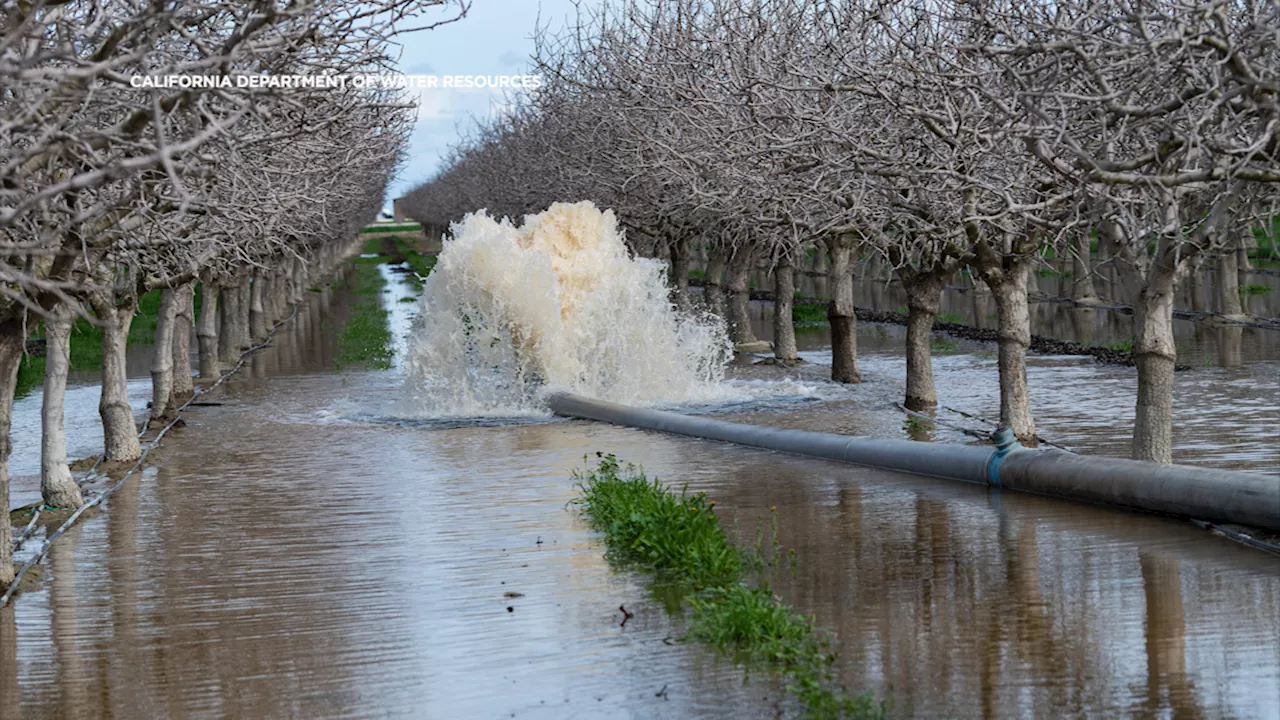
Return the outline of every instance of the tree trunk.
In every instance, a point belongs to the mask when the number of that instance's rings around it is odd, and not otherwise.
[[[267,321],[264,306],[264,292],[265,276],[260,272],[254,274],[251,287],[251,298],[249,318],[251,340],[255,343],[261,342],[267,336]]]
[[[11,528],[7,516],[10,506],[8,463],[12,450],[10,434],[13,404],[18,372],[25,347],[25,328],[21,317],[0,324],[0,506],[7,515],[0,524],[0,591],[7,589],[14,579]]]
[[[691,311],[691,304],[688,291],[688,285],[690,265],[690,241],[686,238],[681,238],[673,241],[671,248],[671,275],[669,282],[671,289],[671,300],[677,309],[684,312]]]
[[[711,312],[720,317],[725,318],[726,314],[724,288],[722,284],[722,278],[725,267],[725,254],[720,248],[711,250],[705,275],[705,283],[704,287],[706,301]]]
[[[64,420],[65,393],[69,368],[70,338],[71,328],[76,316],[74,310],[65,304],[59,304],[44,322],[46,341],[46,358],[41,415],[42,423],[41,446],[41,491],[44,504],[51,507],[74,508],[83,504],[83,498],[70,472],[66,452],[66,440]]]
[[[730,262],[728,282],[729,296],[729,328],[732,341],[736,344],[757,342],[750,324],[749,304],[750,298],[750,273],[754,259],[754,255],[750,248],[744,246],[738,248],[733,254]]]
[[[830,257],[831,300],[828,307],[828,317],[831,325],[832,341],[832,381],[844,383],[860,383],[860,373],[857,367],[856,346],[856,317],[853,296],[853,277],[852,270],[853,248],[847,240],[840,238],[828,242]]]
[[[1172,412],[1174,369],[1176,362],[1176,348],[1173,331],[1174,269],[1156,261],[1148,272],[1134,307],[1135,340],[1133,353],[1138,370],[1138,392],[1132,451],[1133,458],[1161,463],[1172,463]]]
[[[1093,280],[1090,253],[1090,239],[1087,234],[1077,233],[1072,240],[1072,260],[1073,268],[1072,299],[1078,302],[1096,302],[1098,298]]]
[[[997,315],[998,361],[1000,387],[1001,423],[1012,431],[1019,441],[1028,444],[1035,444],[1035,426],[1030,407],[1025,362],[1025,355],[1030,343],[1030,315],[1027,289],[1031,266],[1027,258],[1020,256],[1000,256],[994,263],[989,259],[979,269],[995,300]]]
[[[946,283],[946,277],[927,271],[913,271],[907,267],[897,271],[908,298],[908,315],[906,345],[906,388],[904,404],[908,409],[916,411],[926,410],[937,406],[937,397],[931,362],[931,345],[934,322],[940,309],[941,295]]]
[[[775,280],[774,347],[775,358],[788,365],[796,363],[798,359],[793,316],[794,294],[794,269],[791,261],[783,259],[774,270]]]
[[[218,307],[221,288],[213,283],[205,282],[202,286],[202,306],[197,331],[199,355],[200,378],[208,380],[216,379],[219,375],[218,352],[218,324],[219,316]]]
[[[828,272],[828,244],[824,241],[819,240],[815,242],[814,248],[815,252],[813,266],[813,274],[826,275]]]
[[[175,289],[176,303],[173,343],[174,372],[171,393],[171,406],[176,407],[189,399],[194,391],[190,359],[190,339],[194,321],[194,284],[188,283]]]
[[[252,312],[252,301],[251,276],[246,275],[241,280],[237,290],[238,294],[237,313],[235,318],[236,332],[236,350],[241,352],[248,349],[253,345],[250,327],[250,319]]]
[[[226,286],[220,294],[218,342],[218,358],[221,363],[228,364],[235,362],[238,356],[235,347],[235,335],[234,319],[239,296],[235,286]]]
[[[175,290],[165,289],[162,292],[151,367],[153,394],[150,422],[153,426],[167,422],[170,417],[170,401],[172,392],[174,364],[173,359],[173,339],[178,300]]]
[[[1243,310],[1238,281],[1238,253],[1234,250],[1227,250],[1220,255],[1218,261],[1218,283],[1220,296],[1220,309],[1222,315],[1233,318],[1243,316]]]
[[[104,461],[133,461],[142,455],[133,410],[129,402],[127,382],[127,340],[136,309],[136,300],[129,298],[125,303],[118,305],[104,298],[94,302],[94,310],[102,326],[101,348],[103,359],[102,382],[99,409],[104,435]]]

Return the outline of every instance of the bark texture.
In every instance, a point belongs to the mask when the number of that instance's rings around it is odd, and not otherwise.
[[[171,391],[171,406],[176,407],[189,399],[194,391],[194,385],[191,372],[190,351],[190,340],[194,323],[194,285],[189,283],[175,289],[176,305],[173,335],[173,354],[174,366],[173,383]]]
[[[74,508],[83,504],[83,497],[68,467],[64,418],[65,394],[69,364],[71,328],[76,316],[74,309],[59,303],[44,322],[46,341],[46,356],[41,417],[42,423],[41,446],[41,491],[44,504],[51,507]]]
[[[793,311],[795,289],[794,284],[794,269],[790,261],[784,259],[775,269],[774,355],[778,360],[788,364],[794,364],[798,359],[794,326]]]
[[[238,313],[237,307],[239,299],[239,295],[236,287],[230,286],[223,289],[220,295],[219,329],[217,333],[218,341],[218,362],[229,364],[235,362],[239,354],[236,349],[235,326],[235,317]]]
[[[152,404],[150,421],[153,426],[167,422],[170,417],[170,404],[173,382],[173,342],[175,319],[177,308],[177,296],[174,290],[166,289],[162,292],[151,366],[152,388]]]
[[[197,331],[200,378],[208,380],[216,379],[219,375],[218,352],[218,327],[219,313],[218,308],[221,289],[216,283],[203,283],[202,288],[202,306]]]
[[[267,336],[268,326],[264,304],[264,293],[266,281],[266,276],[261,273],[257,273],[253,277],[251,287],[251,296],[249,318],[251,340],[255,343],[261,342]]]
[[[1172,404],[1176,349],[1173,330],[1173,315],[1175,271],[1170,265],[1157,262],[1151,266],[1134,307],[1135,340],[1133,353],[1138,370],[1138,392],[1132,450],[1134,459],[1163,463],[1172,463]]]
[[[1025,444],[1035,444],[1035,426],[1030,407],[1025,362],[1025,355],[1031,340],[1028,289],[1031,266],[1029,254],[998,253],[983,241],[977,248],[978,272],[993,294],[997,314],[998,364],[1000,387],[1001,423],[1012,431],[1019,441]]]
[[[1072,238],[1072,298],[1079,302],[1086,302],[1097,301],[1098,298],[1093,280],[1090,252],[1090,240],[1088,235],[1078,234]]]
[[[730,264],[728,281],[729,299],[729,311],[728,316],[731,339],[735,344],[756,342],[751,326],[749,310],[750,292],[750,274],[754,261],[754,254],[749,247],[743,246],[734,251]]]
[[[1243,307],[1239,290],[1238,254],[1231,249],[1220,256],[1218,262],[1218,283],[1220,310],[1223,315],[1230,317],[1237,317],[1243,315]]]
[[[927,270],[918,270],[908,267],[901,267],[897,272],[908,298],[908,315],[906,345],[906,359],[907,371],[904,404],[908,409],[919,411],[937,407],[937,396],[931,361],[932,328],[940,308],[941,295],[951,271],[943,267]]]
[[[105,298],[95,299],[94,311],[102,325],[101,347],[103,359],[102,382],[99,409],[104,435],[104,461],[135,461],[141,454],[133,410],[128,398],[126,352],[129,332],[136,309],[136,303],[131,296],[127,301],[117,304]]]
[[[843,237],[829,241],[831,292],[831,300],[828,307],[828,317],[831,325],[832,339],[832,381],[844,383],[860,383],[860,373],[857,367],[856,338],[856,318],[853,295],[853,252],[852,243]]]
[[[250,328],[250,319],[252,312],[252,276],[246,275],[240,281],[237,291],[238,295],[237,312],[235,317],[236,335],[235,349],[240,352],[246,350],[252,346],[252,338]]]

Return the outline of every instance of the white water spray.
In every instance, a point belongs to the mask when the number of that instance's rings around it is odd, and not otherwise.
[[[518,414],[539,411],[542,391],[562,390],[621,403],[643,405],[717,400],[727,392],[720,384],[733,351],[723,321],[713,316],[681,314],[669,303],[663,263],[629,255],[613,214],[585,201],[573,204],[557,203],[541,214],[527,216],[520,228],[477,211],[455,224],[423,291],[422,329],[412,342],[407,359],[408,379],[419,404],[431,414],[455,416]]]

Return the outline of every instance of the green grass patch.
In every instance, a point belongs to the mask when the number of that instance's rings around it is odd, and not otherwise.
[[[1041,267],[1036,270],[1038,276],[1044,278],[1061,276],[1062,272],[1053,268]]]
[[[821,327],[828,325],[827,305],[819,303],[795,303],[792,307],[792,314],[793,324],[796,328]]]
[[[776,672],[799,701],[807,718],[882,718],[886,709],[870,695],[852,696],[836,683],[833,667],[836,658],[824,636],[814,628],[812,620],[799,615],[773,595],[769,588],[748,586],[747,574],[765,565],[758,532],[755,549],[736,549],[722,530],[705,493],[677,492],[631,466],[621,467],[614,455],[603,456],[595,468],[573,474],[582,497],[575,500],[593,528],[604,533],[609,561],[655,574],[658,588],[674,591],[678,608],[683,600],[693,610],[687,639],[703,642],[747,665]],[[778,555],[775,539],[773,558]]]
[[[937,320],[941,322],[955,324],[962,324],[964,320],[963,316],[957,313],[949,312],[941,312],[936,317]]]
[[[1258,283],[1250,283],[1240,288],[1239,291],[1242,296],[1254,296],[1263,295],[1272,292],[1273,288],[1267,285]]]
[[[410,223],[406,224],[389,224],[371,225],[363,228],[358,232],[362,234],[395,233],[422,231],[422,226],[418,223]]]
[[[42,387],[45,370],[45,357],[23,356],[19,369],[15,390],[15,398],[21,398],[38,388]]]
[[[691,269],[688,274],[689,278],[694,279],[704,279],[706,275],[704,270],[698,269]]]
[[[1135,339],[1131,335],[1130,337],[1110,342],[1103,346],[1113,351],[1133,352]]]
[[[377,263],[360,261],[374,258],[361,258],[355,263],[351,277],[352,303],[349,314],[338,337],[336,364],[339,370],[350,365],[386,369],[391,367],[394,353],[391,347],[392,337],[388,322],[388,314],[383,306],[381,295],[386,284]]]
[[[87,371],[100,370],[102,366],[102,330],[87,319],[78,317],[71,329],[70,339],[69,368],[73,371]],[[127,341],[129,345],[153,344],[158,319],[161,290],[151,290],[139,298],[139,306],[133,319]],[[45,357],[26,356],[20,366],[14,397],[22,397],[42,386],[45,367]],[[42,323],[36,327],[32,337],[36,339],[45,337]],[[199,296],[197,291],[196,307],[199,308]]]
[[[423,282],[418,278],[425,278],[432,272],[438,257],[425,255],[416,250],[410,243],[398,237],[395,242],[397,248],[404,261],[414,274],[404,276],[404,281],[412,286],[418,291],[422,290]]]
[[[953,340],[947,338],[935,337],[931,341],[931,350],[936,353],[948,353],[955,352],[959,345]]]

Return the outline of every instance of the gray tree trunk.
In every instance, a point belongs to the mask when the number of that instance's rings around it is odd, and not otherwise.
[[[750,274],[754,260],[754,254],[748,246],[741,246],[734,252],[730,261],[728,282],[729,298],[729,326],[731,338],[735,344],[757,342],[751,327],[749,310],[750,292]]]
[[[1228,250],[1220,255],[1218,261],[1218,284],[1221,313],[1230,318],[1238,318],[1243,316],[1243,307],[1239,288],[1238,255],[1235,250]]]
[[[825,275],[829,272],[828,261],[828,243],[824,241],[820,240],[815,242],[814,246],[815,250],[813,266],[813,273],[821,275]]]
[[[218,358],[221,363],[228,364],[234,363],[238,359],[239,354],[236,348],[235,328],[235,318],[238,313],[239,294],[235,286],[229,286],[222,289],[220,296],[220,320],[218,334]]]
[[[136,302],[131,298],[120,306],[103,298],[94,302],[94,310],[102,326],[101,348],[103,357],[102,384],[100,395],[99,412],[103,424],[104,442],[104,460],[118,462],[135,460],[142,455],[133,410],[129,402],[127,382],[127,344],[130,327],[136,311]]]
[[[937,396],[931,361],[931,346],[934,322],[940,309],[941,294],[946,284],[946,277],[926,271],[913,271],[908,268],[902,268],[897,272],[908,298],[908,315],[906,345],[906,388],[904,404],[908,409],[918,411],[937,407]]]
[[[1090,255],[1090,239],[1088,235],[1083,233],[1076,233],[1072,240],[1072,263],[1073,267],[1072,298],[1078,302],[1096,302],[1098,298],[1093,279],[1092,267]]]
[[[794,268],[790,260],[782,260],[774,270],[775,292],[774,337],[774,356],[780,361],[789,365],[797,362],[798,356],[794,326],[793,311],[795,290],[794,285]]]
[[[688,285],[690,265],[690,239],[682,237],[673,241],[671,248],[671,275],[669,282],[671,289],[671,300],[677,309],[684,312],[690,311],[692,307],[688,291]]]
[[[264,304],[264,294],[266,279],[263,273],[259,272],[254,274],[252,281],[249,319],[251,340],[256,344],[266,338],[268,330],[268,324]]]
[[[237,291],[238,295],[237,310],[235,319],[236,333],[235,349],[239,352],[246,350],[253,345],[250,327],[250,319],[252,312],[252,303],[251,276],[247,275],[241,278]]]
[[[828,318],[831,325],[832,341],[832,381],[844,383],[860,383],[860,373],[857,367],[856,336],[856,314],[853,296],[853,250],[851,242],[845,238],[837,238],[828,242],[830,261],[829,274],[831,282],[831,298],[828,308]]]
[[[1138,392],[1132,451],[1133,458],[1161,463],[1172,463],[1172,411],[1174,370],[1176,362],[1176,348],[1173,329],[1173,314],[1175,279],[1175,269],[1158,261],[1153,263],[1142,283],[1134,315],[1135,338],[1133,353],[1138,370]]]
[[[197,331],[200,377],[207,380],[216,379],[219,374],[218,341],[219,299],[221,288],[213,283],[202,283],[202,306]]]
[[[150,416],[150,422],[153,426],[167,422],[170,418],[174,366],[173,357],[173,339],[178,300],[174,290],[164,288],[162,292],[151,366],[152,386],[152,406]]]
[[[188,283],[175,289],[176,303],[175,320],[173,334],[173,354],[174,366],[173,383],[171,391],[171,406],[176,407],[187,401],[195,391],[191,372],[190,351],[190,339],[194,323],[194,284]]]
[[[1026,256],[1002,256],[993,254],[980,259],[979,272],[991,291],[996,304],[998,348],[998,366],[1000,382],[1001,421],[1023,444],[1034,444],[1036,435],[1033,417],[1030,409],[1025,360],[1025,355],[1030,343],[1030,318],[1028,296],[1028,287],[1031,265]]]
[[[69,368],[70,340],[71,328],[76,316],[73,308],[60,303],[44,321],[46,341],[46,358],[41,415],[42,423],[41,448],[41,490],[44,504],[51,507],[74,508],[83,504],[83,497],[72,476],[68,465],[64,419],[65,393]]]
[[[13,403],[18,372],[25,347],[26,334],[22,318],[12,318],[0,324],[0,506],[7,514],[0,524],[0,591],[7,589],[14,579],[11,530],[7,515],[10,506],[8,461],[12,451],[10,432],[11,428]]]
[[[726,318],[725,294],[722,279],[725,267],[725,254],[723,250],[715,247],[710,253],[705,275],[705,282],[704,289],[706,301],[711,312],[720,317]]]

